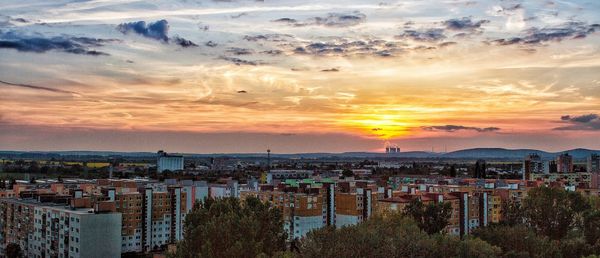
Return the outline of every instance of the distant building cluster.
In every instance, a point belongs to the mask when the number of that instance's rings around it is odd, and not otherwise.
[[[239,197],[239,185],[234,180],[220,184],[208,184],[203,181],[177,180],[168,180],[161,182],[145,179],[123,179],[119,180],[105,179],[88,180],[78,179],[68,179],[61,183],[54,180],[42,180],[34,184],[22,182],[13,185],[12,189],[0,191],[0,254],[5,253],[7,245],[11,243],[19,244],[26,257],[118,257],[123,253],[138,253],[161,249],[182,239],[185,216],[197,202],[203,201],[208,195],[214,198],[229,197]]]
[[[600,181],[599,175],[600,171],[600,155],[596,154],[592,154],[587,158],[585,166],[585,172],[576,172],[574,168],[574,159],[572,155],[565,153],[558,155],[555,159],[543,160],[541,156],[535,153],[533,153],[526,156],[523,161],[522,172],[522,180],[540,180],[549,183],[564,180],[570,187],[591,186],[597,187]]]
[[[589,195],[600,196],[600,157],[594,154],[588,157],[585,164],[586,172],[575,172],[583,168],[579,159],[576,170],[573,157],[565,153],[547,161],[537,154],[533,153],[523,158],[523,179],[490,179],[491,175],[502,175],[489,168],[494,164],[480,159],[461,168],[438,163],[428,166],[435,174],[415,176],[379,176],[373,171],[394,169],[425,168],[424,164],[390,159],[377,162],[360,160],[351,165],[337,160],[312,162],[311,166],[300,166],[297,159],[286,169],[278,162],[272,170],[271,160],[259,176],[239,182],[228,177],[216,178],[213,184],[206,181],[168,179],[161,181],[146,178],[124,179],[65,179],[61,181],[50,179],[41,179],[34,181],[18,181],[0,192],[0,254],[5,253],[8,244],[18,244],[26,257],[118,257],[122,255],[164,250],[182,239],[186,217],[196,205],[202,205],[205,199],[232,197],[243,199],[254,197],[271,204],[282,211],[285,229],[290,240],[304,238],[310,231],[328,226],[338,228],[363,222],[373,216],[387,216],[392,213],[402,212],[411,202],[418,200],[424,203],[448,203],[452,208],[450,220],[444,231],[449,234],[463,236],[470,234],[475,228],[503,221],[502,208],[506,202],[521,202],[531,188],[542,186],[556,187]],[[180,171],[183,167],[183,156],[157,152],[157,171]],[[436,172],[446,170],[463,176],[445,176]]]

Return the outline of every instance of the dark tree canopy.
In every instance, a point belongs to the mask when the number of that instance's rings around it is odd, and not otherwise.
[[[527,197],[523,201],[524,216],[527,222],[535,229],[537,233],[550,237],[551,239],[558,240],[566,236],[569,230],[575,225],[577,216],[590,208],[589,204],[579,193],[569,192],[558,188],[540,187],[529,190]]]
[[[441,232],[448,224],[451,216],[452,210],[451,204],[446,202],[434,202],[427,204],[425,204],[418,199],[413,199],[410,204],[405,207],[404,214],[409,216],[413,218],[417,223],[420,228],[429,234],[433,234]]]
[[[596,210],[592,212],[589,212],[591,213],[585,215],[584,222],[584,235],[587,242],[589,244],[593,245],[597,243],[600,239],[600,211]]]
[[[400,214],[396,214],[383,218],[375,217],[357,225],[336,229],[329,227],[310,232],[301,244],[299,257],[313,258],[362,257],[490,257],[496,257],[500,250],[478,239],[470,239],[462,240],[458,237],[438,234],[430,235],[421,230],[413,220]]]
[[[267,203],[262,203],[258,198],[249,198],[243,201],[236,198],[226,198],[214,200],[210,199],[205,200],[204,204],[196,206],[186,217],[184,231],[184,240],[178,244],[177,250],[173,257],[254,257],[266,255],[271,256],[280,251],[285,251],[287,234],[284,232],[282,215],[279,209],[272,207]]]
[[[502,224],[513,226],[517,225],[525,223],[524,222],[524,211],[522,206],[521,203],[513,201],[514,200],[507,200],[509,201],[502,202],[502,208],[501,212],[503,217]]]

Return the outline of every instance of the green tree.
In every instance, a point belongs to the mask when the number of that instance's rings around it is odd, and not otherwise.
[[[568,192],[562,189],[545,187],[539,187],[530,190],[527,197],[523,201],[524,214],[527,221],[538,233],[545,235],[555,240],[559,240],[567,235],[568,231],[577,224],[577,217],[590,207],[586,200],[578,193]]]
[[[451,165],[450,167],[450,171],[449,173],[450,177],[456,177],[457,175],[457,171],[455,165]]]
[[[593,211],[585,215],[584,220],[584,226],[583,226],[585,238],[588,244],[593,245],[597,243],[600,238],[600,211],[596,210]]]
[[[6,256],[9,258],[19,258],[23,256],[22,251],[20,245],[19,245],[15,243],[11,243],[6,246]]]
[[[417,223],[420,228],[429,234],[433,234],[438,233],[444,229],[448,224],[452,211],[452,207],[450,203],[446,202],[432,202],[426,205],[418,199],[414,199],[404,208],[404,214],[413,218]]]
[[[537,257],[541,258],[550,257],[562,257],[560,250],[556,244],[546,236],[539,235],[524,225],[523,224],[511,226],[505,224],[501,225],[493,225],[486,227],[479,228],[473,231],[473,236],[480,238],[490,244],[501,248],[503,256],[508,257]]]
[[[457,254],[453,257],[461,257],[480,258],[484,258],[497,256],[501,251],[500,247],[493,246],[486,242],[480,239],[476,238],[468,238],[460,242],[457,249]]]
[[[203,204],[195,207],[186,217],[184,229],[184,240],[179,243],[176,252],[171,256],[176,257],[256,257],[261,254],[271,256],[280,251],[285,251],[287,235],[284,230],[282,215],[279,209],[272,207],[256,198],[249,198],[243,201],[236,198],[206,199]]]
[[[501,212],[503,217],[501,223],[504,224],[512,226],[523,224],[525,215],[522,207],[521,203],[511,200],[509,200],[505,202],[502,202],[502,208]]]
[[[586,243],[585,238],[581,237],[574,238],[564,239],[560,241],[560,246],[563,257],[584,257],[589,255],[594,254],[593,246]]]
[[[345,177],[354,177],[354,174],[352,170],[348,169],[344,169],[342,172],[342,176]]]
[[[470,239],[463,241],[458,237],[440,234],[429,235],[420,229],[416,223],[410,218],[397,213],[385,218],[374,217],[360,224],[337,229],[329,227],[310,232],[301,243],[299,256],[309,258],[366,257],[377,258],[382,257],[496,257],[500,250],[480,240]]]

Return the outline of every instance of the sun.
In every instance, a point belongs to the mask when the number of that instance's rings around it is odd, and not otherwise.
[[[339,121],[341,125],[355,132],[365,135],[378,138],[384,140],[410,135],[411,131],[415,123],[410,121],[401,115],[397,114],[364,114],[344,119]]]

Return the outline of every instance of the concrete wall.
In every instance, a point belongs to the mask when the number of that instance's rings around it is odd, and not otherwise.
[[[121,237],[122,217],[121,213],[92,214],[81,215],[80,224],[81,222],[80,241],[80,257],[92,258],[115,257],[121,257]]]

